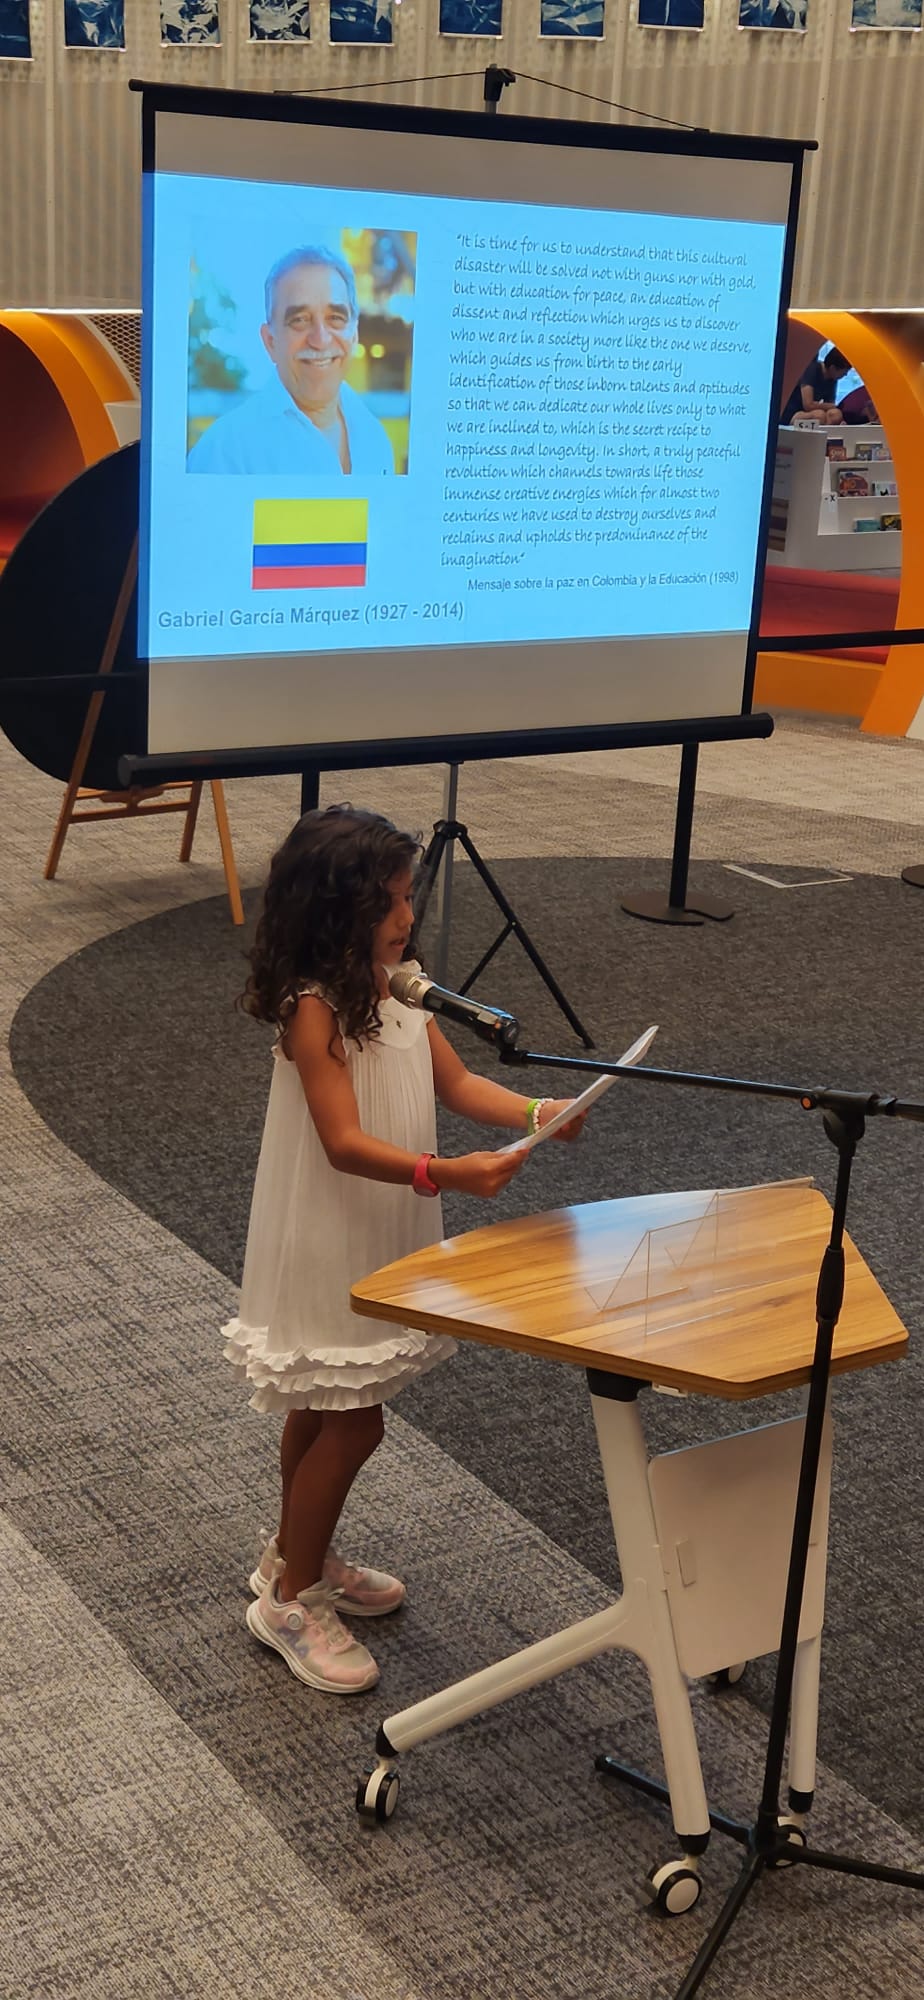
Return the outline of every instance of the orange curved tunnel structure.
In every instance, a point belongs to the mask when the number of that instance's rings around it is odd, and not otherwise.
[[[120,440],[108,406],[136,401],[136,391],[124,367],[92,322],[78,315],[9,310],[0,312],[0,430],[5,441],[0,471],[0,566],[40,508],[85,468],[118,447]]]
[[[924,628],[924,563],[915,561],[913,551],[924,549],[924,331],[920,315],[792,310],[789,371],[794,381],[821,341],[830,339],[845,355],[864,381],[888,439],[898,491],[897,510],[901,513],[903,554],[896,622],[899,628]],[[924,644],[890,647],[883,667],[863,674],[837,654],[812,662],[827,684],[819,706],[851,715],[859,711],[852,688],[862,687],[861,726],[867,732],[887,735],[924,734],[924,718],[917,722],[924,700]],[[765,653],[765,668],[758,667],[759,699],[786,703]],[[805,669],[808,656],[775,654],[775,662]]]

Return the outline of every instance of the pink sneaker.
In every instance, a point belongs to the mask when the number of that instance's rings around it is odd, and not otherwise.
[[[272,1588],[285,1569],[285,1559],[279,1552],[276,1537],[272,1536],[266,1543],[256,1567],[249,1576],[249,1587],[254,1596],[259,1597]]]
[[[356,1642],[337,1616],[334,1594],[323,1581],[287,1603],[279,1598],[275,1587],[247,1606],[246,1619],[250,1632],[264,1644],[280,1652],[293,1674],[314,1688],[338,1694],[359,1693],[373,1686],[379,1678],[379,1669],[367,1649]]]
[[[344,1615],[366,1617],[382,1615],[397,1609],[405,1600],[406,1590],[404,1583],[392,1575],[369,1568],[350,1565],[331,1547],[324,1562],[322,1576],[324,1583],[336,1592],[338,1608]]]
[[[406,1588],[403,1582],[387,1573],[346,1563],[332,1546],[328,1553],[322,1569],[322,1581],[338,1594],[338,1611],[349,1616],[379,1616],[397,1609],[405,1600]],[[277,1543],[275,1537],[267,1541],[257,1566],[249,1578],[250,1589],[257,1598],[270,1590],[285,1570],[285,1559],[279,1555]]]

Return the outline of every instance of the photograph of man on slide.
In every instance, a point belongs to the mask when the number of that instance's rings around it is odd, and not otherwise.
[[[187,468],[188,472],[378,477],[406,471],[412,328],[401,308],[414,284],[413,239],[380,232],[351,232],[357,262],[327,244],[303,243],[282,254],[265,278],[261,349],[237,336],[237,302],[195,263],[191,314]],[[273,366],[257,388],[250,385],[263,353]]]

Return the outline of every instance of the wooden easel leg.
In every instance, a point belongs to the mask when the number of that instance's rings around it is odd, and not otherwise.
[[[91,697],[69,780],[65,791],[44,870],[45,879],[54,879],[89,755],[106,689],[100,687]],[[99,668],[100,675],[108,675],[112,669],[137,577],[138,538],[136,534],[132,544],[106,640]]]
[[[245,920],[222,782],[218,780],[211,780],[210,785],[233,923],[241,926]]]
[[[83,729],[69,780],[61,803],[53,837],[44,868],[44,877],[49,880],[55,877],[81,783],[101,707],[104,691],[100,691],[91,698]]]
[[[192,847],[203,786],[202,780],[191,783],[189,803],[184,823],[179,859],[181,863],[188,863],[191,858]]]

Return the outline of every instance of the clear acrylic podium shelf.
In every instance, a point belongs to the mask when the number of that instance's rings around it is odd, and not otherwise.
[[[813,1279],[818,1269],[818,1251],[814,1233],[811,1177],[751,1188],[690,1194],[686,1213],[659,1227],[647,1230],[614,1271],[583,1287],[590,1311],[602,1322],[626,1321],[636,1337],[648,1338],[708,1319],[719,1332],[724,1315],[741,1310],[743,1293],[767,1286],[767,1232],[774,1242],[774,1274],[788,1281]]]

